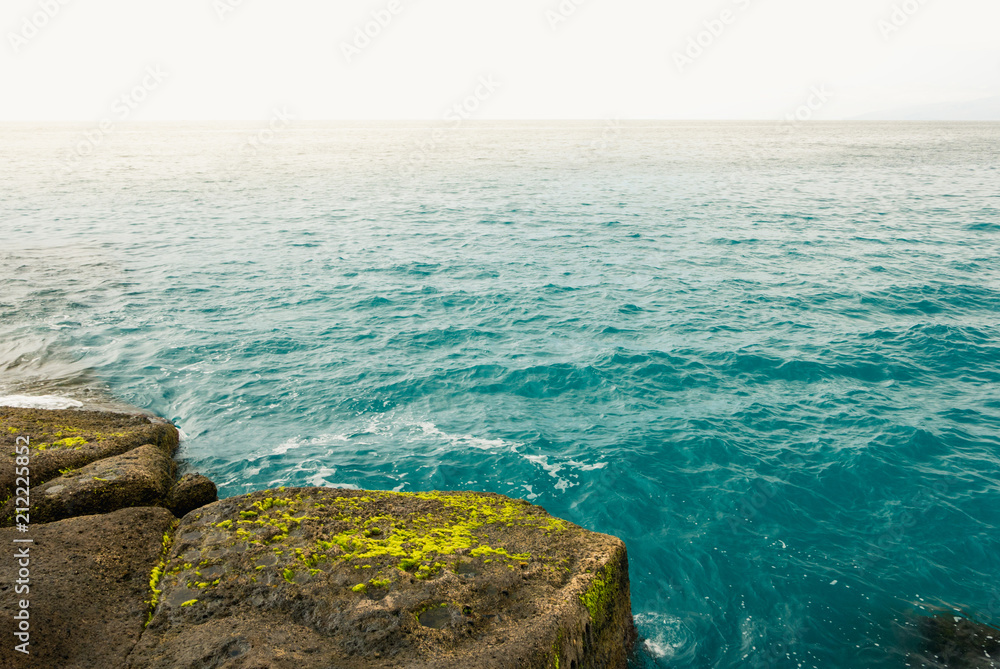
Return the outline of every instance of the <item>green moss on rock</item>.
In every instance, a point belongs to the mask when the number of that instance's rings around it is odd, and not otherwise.
[[[155,445],[169,455],[173,454],[178,444],[178,434],[176,428],[165,421],[141,414],[128,414],[96,411],[27,409],[23,408],[0,407],[0,499],[7,498],[15,489],[14,462],[17,438],[29,440],[32,477],[32,485],[37,486],[59,476],[61,470],[78,469],[99,460],[119,455],[146,444]]]
[[[149,583],[150,591],[150,595],[148,601],[149,608],[145,624],[147,627],[152,620],[154,610],[159,602],[159,598],[162,592],[159,586],[167,568],[167,556],[173,541],[172,532],[177,528],[177,522],[175,521],[167,532],[163,535],[161,544],[162,548],[160,559],[151,571]]]
[[[211,656],[213,639],[252,635],[257,638],[251,660],[264,667],[275,660],[268,649],[287,654],[288,647],[268,630],[299,629],[327,664],[314,664],[312,656],[295,656],[296,667],[327,667],[330,662],[345,667],[436,666],[439,658],[476,657],[486,643],[504,656],[521,658],[510,666],[538,669],[576,664],[579,669],[622,667],[633,636],[628,600],[627,558],[620,540],[587,531],[550,515],[538,506],[497,495],[463,492],[400,493],[307,488],[263,491],[210,504],[183,518],[160,584],[160,604],[134,661],[163,657]],[[178,607],[206,586],[212,595],[199,599],[197,619],[215,632],[196,644]],[[195,572],[213,568],[212,581]]]

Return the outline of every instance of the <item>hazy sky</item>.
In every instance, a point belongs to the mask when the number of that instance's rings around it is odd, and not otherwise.
[[[1000,2],[994,0],[533,0],[77,0],[4,0],[0,15],[0,120],[196,120],[261,120],[283,112],[297,119],[440,119],[447,113],[486,119],[660,118],[664,119],[781,118],[797,112],[802,118],[833,119],[936,103],[961,103],[1000,96]]]

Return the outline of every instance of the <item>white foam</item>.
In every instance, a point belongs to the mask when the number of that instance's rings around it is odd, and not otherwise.
[[[325,446],[338,442],[346,442],[350,440],[346,435],[336,434],[323,434],[316,437],[306,440],[297,437],[293,437],[288,439],[277,446],[270,453],[274,455],[282,455],[306,445]]]
[[[336,489],[357,490],[361,490],[361,488],[355,484],[343,483],[325,483],[322,487]]]
[[[672,658],[676,653],[675,648],[669,644],[656,641],[647,638],[643,643],[644,648],[654,657],[658,659],[665,658]]]
[[[327,477],[334,475],[338,471],[334,468],[320,467],[318,471],[307,479],[308,483],[315,487],[334,487],[327,481]]]
[[[643,629],[652,628],[652,634],[643,641],[643,648],[656,659],[670,659],[678,655],[693,639],[690,629],[684,621],[677,617],[654,613],[636,613],[634,619],[637,626]]]
[[[534,455],[523,455],[522,457],[539,466],[544,470],[552,477],[556,479],[555,489],[564,491],[578,484],[572,482],[565,478],[559,476],[559,472],[563,470],[566,465],[553,464],[549,464],[547,455],[540,456]]]
[[[349,442],[349,436],[343,434],[324,433],[310,440],[309,444],[320,445],[330,445],[339,442]]]
[[[450,434],[440,430],[433,422],[417,422],[412,425],[420,428],[423,435],[446,440],[450,446],[466,447],[495,452],[506,451],[517,454],[534,464],[540,467],[556,480],[554,489],[564,491],[579,484],[569,479],[579,477],[575,474],[559,475],[565,469],[586,472],[604,469],[608,466],[607,462],[588,464],[573,460],[569,460],[561,464],[549,463],[549,455],[527,455],[519,452],[518,448],[525,444],[501,439],[487,439],[467,434],[463,435]],[[540,496],[528,487],[529,494],[528,499],[534,499]]]
[[[568,464],[569,466],[574,467],[582,471],[591,471],[604,469],[609,464],[606,462],[593,464],[591,465],[570,460]]]
[[[425,435],[442,438],[448,440],[451,445],[460,445],[467,446],[481,450],[504,449],[514,450],[518,444],[512,442],[508,442],[502,439],[487,439],[473,436],[468,434],[464,435],[454,435],[443,432],[433,423],[428,422],[417,423]]]
[[[12,395],[8,396],[0,397],[0,406],[20,408],[53,409],[63,409],[80,408],[84,406],[82,402],[64,397],[51,395],[41,396]]]
[[[273,449],[271,454],[278,455],[282,455],[287,453],[288,451],[296,449],[302,446],[303,444],[302,440],[295,438],[290,438]]]
[[[307,482],[312,483],[313,487],[321,487],[337,489],[362,490],[358,485],[347,483],[333,483],[327,482],[323,475],[322,471],[309,478]],[[298,486],[299,484],[292,484],[285,478],[271,480],[266,486],[268,489],[282,487]],[[245,477],[238,475],[236,479],[245,481]]]

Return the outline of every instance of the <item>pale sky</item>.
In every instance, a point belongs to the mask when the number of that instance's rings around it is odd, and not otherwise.
[[[832,120],[935,104],[946,115],[975,104],[1000,118],[1000,3],[996,0],[494,0],[4,0],[0,14],[0,121],[158,120],[262,120],[281,109],[300,120],[440,119],[458,103],[471,119],[781,119],[792,113],[814,120]]]

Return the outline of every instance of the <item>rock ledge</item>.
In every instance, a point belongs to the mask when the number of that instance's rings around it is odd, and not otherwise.
[[[140,415],[0,408],[0,449],[13,466],[16,437],[31,436],[32,512],[31,536],[38,537],[32,564],[32,656],[14,655],[10,643],[0,647],[0,665],[29,667],[232,668],[298,668],[467,667],[583,669],[624,668],[635,637],[630,607],[627,552],[620,539],[582,529],[528,503],[493,494],[466,492],[403,493],[306,488],[276,489],[215,502],[214,484],[198,474],[175,480],[176,429],[161,420]],[[14,625],[15,597],[7,582],[0,584],[0,626]],[[0,477],[0,500],[16,492],[15,481]],[[12,524],[14,499],[8,500],[0,518],[0,524]],[[10,543],[19,533],[0,528],[0,541]]]

